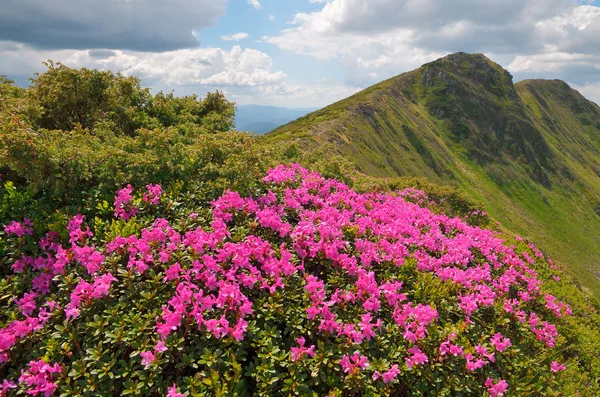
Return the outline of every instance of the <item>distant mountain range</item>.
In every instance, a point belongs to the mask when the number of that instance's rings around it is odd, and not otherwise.
[[[569,265],[583,285],[600,297],[600,108],[560,80],[528,80],[513,84],[511,74],[481,54],[456,53],[424,65],[418,69],[387,80],[334,104],[285,125],[266,135],[266,140],[296,142],[306,150],[325,145],[356,163],[363,172],[378,177],[411,176],[425,177],[436,183],[454,185],[484,204],[488,212],[509,229],[540,243],[552,256]]]
[[[289,108],[268,106],[252,105],[242,105],[236,107],[236,114],[235,121],[237,130],[244,131],[254,132],[258,134],[264,134],[273,130],[280,126],[288,123],[318,109],[319,108]]]

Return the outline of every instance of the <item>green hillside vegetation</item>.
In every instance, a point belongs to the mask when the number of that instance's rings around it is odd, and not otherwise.
[[[489,214],[508,229],[536,241],[558,259],[566,264],[585,288],[596,297],[600,297],[600,109],[560,80],[528,80],[513,85],[511,75],[485,56],[457,53],[427,64],[418,69],[380,83],[350,97],[279,128],[265,137],[270,142],[301,142],[302,147],[313,148],[328,145],[333,153],[338,153],[355,162],[363,173],[379,177],[420,176],[435,182],[458,187],[474,200],[483,203]]]
[[[560,82],[531,81],[512,86],[510,75],[484,57],[457,54],[385,82],[287,125],[265,138],[234,130],[234,105],[218,92],[199,98],[150,93],[136,78],[49,63],[47,72],[34,77],[26,90],[0,77],[0,347],[0,394],[24,395],[38,385],[63,396],[177,396],[322,396],[485,396],[502,389],[505,396],[600,396],[600,305],[579,287],[579,282],[594,292],[597,284],[589,277],[598,238],[598,108]],[[325,305],[321,292],[338,302],[330,308],[351,329],[365,331],[361,341],[321,330],[319,320],[307,318],[308,309]],[[448,270],[464,277],[454,282],[420,266],[443,258]],[[179,317],[169,310],[189,304],[183,296],[194,290],[194,309]],[[366,300],[373,302],[366,271],[370,271],[382,309],[367,308]],[[465,348],[462,355],[443,354],[441,345],[452,342]],[[508,312],[506,304],[528,311],[527,322]],[[466,316],[462,298],[483,300]],[[353,257],[362,279],[340,264]],[[358,351],[371,363],[364,368],[350,361]],[[40,382],[34,386],[19,380],[24,372]],[[504,337],[491,341],[499,333],[510,338],[510,346],[497,347]],[[233,329],[219,334],[217,319]],[[567,263],[571,272],[551,260],[552,255]],[[386,222],[376,235],[373,220]],[[484,367],[468,369],[478,357]],[[483,357],[480,344],[495,356]],[[353,211],[352,223],[339,221]],[[301,254],[305,243],[312,255]],[[264,283],[248,282],[259,275]]]

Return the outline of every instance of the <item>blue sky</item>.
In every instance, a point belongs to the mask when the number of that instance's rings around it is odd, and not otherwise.
[[[276,35],[281,31],[290,27],[290,22],[298,12],[315,12],[321,9],[322,5],[315,3],[310,3],[306,0],[261,0],[261,9],[256,9],[245,0],[231,0],[228,5],[225,15],[218,20],[217,26],[204,29],[197,37],[200,45],[210,47],[218,47],[229,50],[236,45],[253,48],[269,54],[273,61],[273,69],[285,71],[294,82],[301,84],[309,83],[315,80],[327,78],[333,80],[341,81],[342,70],[336,62],[319,60],[309,56],[281,50],[276,46],[262,41],[261,37]],[[240,32],[249,34],[248,38],[237,41],[222,40],[222,36],[230,36]]]
[[[422,64],[456,51],[483,53],[509,70],[517,81],[526,78],[561,78],[590,98],[600,103],[600,2],[581,0],[324,0],[174,0],[157,2],[153,0],[55,0],[51,2],[20,0],[7,2],[0,10],[0,71],[23,85],[32,73],[43,71],[42,61],[50,59],[72,66],[104,69],[138,77],[154,90],[174,91],[180,95],[220,90],[238,104],[259,104],[292,107],[318,107],[327,105],[382,80],[416,68]]]

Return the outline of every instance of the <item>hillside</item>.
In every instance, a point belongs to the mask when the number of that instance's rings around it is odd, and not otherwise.
[[[547,193],[545,199],[562,198],[561,210],[576,208],[568,194],[593,191],[595,181],[583,166],[595,158],[585,137],[570,137],[570,125],[591,124],[594,107],[564,86],[525,85],[525,106],[511,84],[498,99],[481,87],[489,83],[451,72],[452,65],[422,73],[426,83],[435,86],[437,77],[449,82],[442,101],[430,86],[422,83],[410,112],[393,114],[395,98],[403,98],[402,91],[380,91],[381,111],[362,104],[363,113],[379,123],[406,120],[402,134],[410,141],[379,139],[383,147],[413,155],[413,161],[431,165],[430,179],[466,187],[467,193],[420,178],[377,178],[357,172],[349,160],[322,145],[312,152],[275,134],[266,139],[233,130],[235,106],[219,92],[181,97],[161,93],[151,94],[136,78],[99,70],[73,69],[49,62],[47,71],[34,77],[26,90],[0,75],[0,396],[289,396],[491,396],[600,396],[600,305],[578,288],[572,277],[530,241],[501,230],[471,197],[497,204],[507,199],[512,178]],[[548,118],[559,114],[564,104],[573,104],[547,139]],[[392,176],[395,158],[379,157],[389,163],[369,172]],[[581,213],[571,210],[577,223],[591,199],[581,194]],[[340,135],[339,153],[353,146],[342,130]],[[328,139],[326,132],[304,141],[316,145]],[[490,118],[478,117],[474,110],[487,111],[500,102]],[[375,122],[360,127],[378,137]],[[376,156],[365,152],[363,168]],[[496,166],[495,182],[486,174]],[[523,205],[521,214],[535,214]]]
[[[380,83],[350,97],[281,127],[266,136],[269,142],[294,141],[309,149],[328,144],[337,152],[354,161],[363,172],[377,177],[389,177],[409,175],[426,177],[435,182],[459,187],[484,204],[488,212],[505,227],[537,242],[553,256],[567,264],[583,285],[600,298],[600,108],[560,81],[531,80],[513,84],[511,75],[485,56],[457,53],[424,65],[420,68]]]

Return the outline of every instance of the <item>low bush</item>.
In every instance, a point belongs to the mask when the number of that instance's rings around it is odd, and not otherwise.
[[[598,395],[595,342],[577,339],[599,336],[592,326],[598,313],[583,300],[562,303],[561,299],[575,293],[559,281],[563,272],[546,260],[541,252],[520,239],[508,240],[492,232],[428,209],[436,204],[422,192],[358,193],[344,184],[295,165],[275,167],[243,194],[229,190],[210,203],[192,188],[151,184],[139,190],[127,185],[116,193],[113,209],[101,206],[93,218],[61,212],[7,222],[0,236],[6,250],[6,275],[0,282],[0,365],[1,393],[74,396],[147,395],[190,396],[256,395],[349,396],[564,395],[575,390],[582,395]]]

